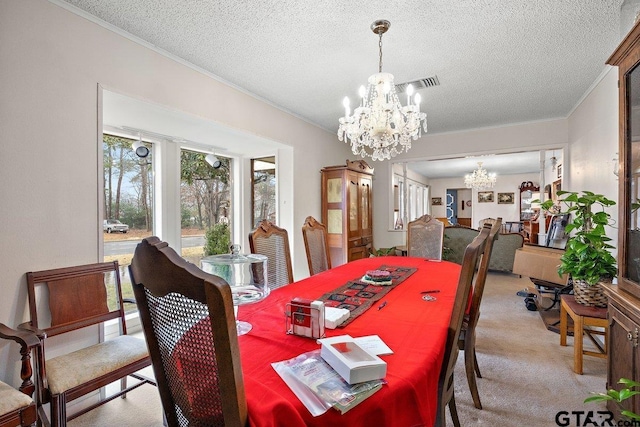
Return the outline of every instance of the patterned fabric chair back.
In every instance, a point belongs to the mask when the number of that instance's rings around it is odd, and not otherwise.
[[[408,223],[408,235],[407,240],[408,256],[425,258],[429,259],[438,260],[442,260],[442,253],[444,229],[444,224],[440,221],[427,214]]]

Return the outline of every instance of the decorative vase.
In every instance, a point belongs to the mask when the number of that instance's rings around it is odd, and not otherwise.
[[[573,279],[573,285],[574,295],[577,302],[585,306],[600,307],[607,307],[608,303],[608,299],[605,294],[600,284],[590,285],[583,280],[579,280]]]

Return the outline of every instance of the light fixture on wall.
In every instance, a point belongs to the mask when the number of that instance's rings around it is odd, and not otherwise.
[[[411,149],[411,141],[420,137],[423,129],[427,133],[426,114],[420,111],[421,96],[417,93],[413,96],[413,86],[409,85],[406,90],[407,96],[407,105],[403,107],[400,103],[395,87],[392,73],[382,73],[382,35],[390,28],[390,22],[386,20],[377,20],[371,26],[372,31],[379,36],[379,71],[369,77],[367,89],[361,85],[359,92],[361,103],[350,116],[349,97],[344,97],[345,116],[339,119],[338,139],[351,144],[353,154],[363,157],[370,156],[374,161],[388,159]]]
[[[205,157],[205,161],[215,169],[219,169],[222,165],[222,162],[213,154],[209,154]]]
[[[139,140],[134,142],[132,145],[132,148],[137,156],[141,158],[145,158],[149,155],[150,151],[148,147],[147,147],[143,144],[140,134],[139,136]]]
[[[554,150],[551,158],[550,159],[551,163],[551,167],[554,169],[556,168],[557,162],[558,161],[555,155],[555,150]]]
[[[617,152],[615,156],[613,159],[613,174],[617,177],[619,176],[619,172],[620,168],[619,161],[618,153]]]
[[[494,187],[496,183],[496,173],[488,173],[486,169],[482,168],[482,162],[478,162],[478,169],[474,171],[470,174],[465,175],[464,182],[467,188],[473,188],[471,189],[481,190]]]

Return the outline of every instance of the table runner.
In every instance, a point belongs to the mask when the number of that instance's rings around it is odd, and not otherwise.
[[[418,269],[417,268],[394,266],[382,265],[376,269],[379,270],[390,271],[392,284],[384,286],[374,285],[361,281],[361,277],[357,279],[350,281],[336,289],[323,295],[318,299],[325,302],[325,306],[331,307],[344,308],[350,310],[350,317],[337,327],[343,328],[371,307],[373,303],[379,300],[389,292],[405,280]]]

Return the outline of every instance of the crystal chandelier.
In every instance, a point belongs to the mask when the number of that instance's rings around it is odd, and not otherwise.
[[[465,175],[464,182],[467,188],[473,188],[471,189],[481,190],[494,187],[496,182],[496,177],[495,173],[489,174],[486,170],[482,168],[482,162],[478,162],[478,169],[474,171],[470,174]]]
[[[377,20],[371,26],[372,31],[379,36],[379,72],[369,77],[368,82],[368,87],[361,86],[359,92],[361,103],[350,116],[349,97],[344,97],[345,116],[339,119],[338,139],[347,143],[351,143],[353,154],[363,157],[368,156],[374,160],[382,160],[389,159],[411,148],[411,140],[419,138],[422,134],[422,127],[427,133],[426,113],[422,113],[419,106],[421,99],[420,94],[415,94],[412,100],[413,88],[410,84],[406,89],[407,97],[407,105],[403,107],[400,103],[395,88],[393,75],[388,73],[382,73],[382,35],[390,28],[390,22],[386,20]]]

